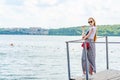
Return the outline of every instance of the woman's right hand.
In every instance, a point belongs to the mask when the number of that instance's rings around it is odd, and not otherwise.
[[[85,35],[86,34],[82,34],[82,41],[84,39]]]
[[[85,26],[82,26],[82,30],[86,29],[85,28]]]
[[[82,41],[85,36],[85,26],[82,26]]]
[[[82,35],[86,34],[85,33],[85,26],[82,26]]]

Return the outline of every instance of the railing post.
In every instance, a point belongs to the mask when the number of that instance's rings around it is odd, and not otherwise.
[[[106,35],[106,68],[109,69],[109,62],[108,49],[108,37]]]
[[[89,70],[88,72],[88,61],[87,54],[87,50],[86,41],[84,42],[85,50],[85,55],[86,67],[86,80],[88,80],[88,76],[89,78],[88,74]]]
[[[69,51],[69,44],[70,43],[66,42],[67,54],[67,60],[68,72],[68,80],[71,80],[70,69],[70,64]]]

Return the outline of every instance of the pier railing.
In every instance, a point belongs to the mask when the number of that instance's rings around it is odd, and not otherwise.
[[[68,73],[68,80],[74,80],[76,79],[72,79],[71,76],[71,69],[70,60],[69,47],[69,43],[83,43],[81,40],[74,40],[70,41],[66,41],[67,57],[67,61]],[[120,42],[108,42],[108,38],[109,37],[105,36],[105,42],[96,42],[94,43],[101,44],[106,44],[106,68],[108,71],[109,67],[109,59],[108,48],[108,44],[120,44]],[[83,46],[85,46],[85,52],[86,66],[86,80],[89,80],[89,76],[88,73],[89,75],[88,71],[89,73],[88,69],[87,65],[88,67],[87,54],[87,50],[86,45]],[[87,42],[85,41],[84,41],[84,44]]]

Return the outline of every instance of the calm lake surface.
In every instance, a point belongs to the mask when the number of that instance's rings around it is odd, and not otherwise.
[[[80,36],[48,36],[28,35],[0,35],[0,80],[68,80],[67,67],[66,47],[66,45],[65,41],[82,39],[81,38]],[[82,50],[81,43],[71,43],[70,45],[70,49],[71,69],[71,76],[73,77],[80,76],[82,75],[81,64],[81,52]],[[110,69],[120,70],[120,48],[120,44],[109,44],[109,55]],[[106,69],[106,53],[105,44],[96,44],[96,58],[97,72],[102,71]],[[120,37],[109,37],[108,39],[109,41],[120,42]],[[98,38],[97,42],[101,41],[104,42],[105,40],[104,36],[103,38]]]

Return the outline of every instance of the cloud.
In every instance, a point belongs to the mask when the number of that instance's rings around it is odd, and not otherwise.
[[[40,4],[45,5],[54,5],[58,3],[58,0],[40,0]]]
[[[8,5],[15,5],[19,6],[23,4],[23,0],[5,0],[5,3]]]
[[[0,0],[0,5],[4,5],[5,1],[6,0]]]
[[[31,27],[31,26],[35,27],[52,28],[64,27],[73,26],[88,25],[87,23],[87,19],[92,16],[93,17],[96,19],[98,25],[99,24],[119,24],[120,22],[120,18],[119,13],[120,15],[119,5],[120,1],[118,0],[90,0],[92,1],[84,0],[15,0],[11,0],[11,2],[8,0],[0,0],[0,22],[1,26],[6,27],[4,26],[11,27]]]

